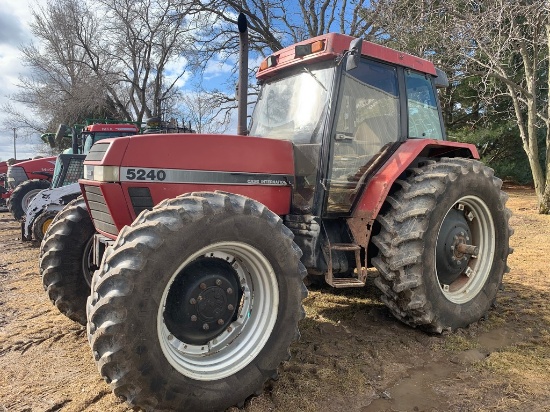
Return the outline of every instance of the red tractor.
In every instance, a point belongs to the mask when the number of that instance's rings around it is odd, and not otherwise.
[[[50,183],[53,175],[56,157],[44,157],[23,161],[9,166],[6,173],[6,191],[2,194],[2,198],[7,200],[7,206],[15,219],[20,220],[24,215],[27,207],[36,194],[42,190],[50,187]]]
[[[248,135],[140,135],[96,142],[85,160],[85,177],[80,182],[84,198],[67,207],[50,227],[42,245],[40,267],[45,286],[53,302],[64,314],[87,325],[88,337],[98,369],[118,397],[146,410],[220,411],[232,405],[241,405],[248,396],[262,391],[265,381],[276,376],[279,363],[289,358],[289,345],[299,337],[298,322],[305,316],[301,301],[307,294],[304,277],[322,280],[337,288],[365,286],[367,266],[379,269],[375,281],[390,311],[404,323],[433,332],[462,328],[484,316],[493,304],[507,268],[510,211],[505,207],[506,197],[493,171],[478,161],[478,153],[472,145],[447,142],[435,87],[447,83],[445,75],[428,61],[343,35],[326,34],[280,50],[264,60],[257,75],[262,88],[252,117]],[[84,279],[79,264],[84,253],[98,269],[91,279]],[[57,271],[63,261],[72,263],[72,270]]]
[[[23,159],[19,160],[11,159],[7,161],[1,161],[0,164],[0,208],[5,209],[7,206],[6,201],[10,196],[5,194],[11,191],[8,189],[7,180],[7,171],[10,165],[12,165],[31,159]]]

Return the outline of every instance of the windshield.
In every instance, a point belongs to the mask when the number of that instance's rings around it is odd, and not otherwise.
[[[84,140],[83,154],[88,154],[93,144],[98,141],[103,139],[116,137],[127,136],[131,136],[136,134],[136,132],[109,131],[111,132],[99,132],[87,133],[83,132],[82,137]]]
[[[259,136],[291,141],[298,144],[309,143],[321,143],[321,124],[325,116],[333,84],[334,66],[328,67],[328,63],[324,63],[300,69],[290,76],[273,80],[264,84],[253,113],[250,130],[250,135]]]

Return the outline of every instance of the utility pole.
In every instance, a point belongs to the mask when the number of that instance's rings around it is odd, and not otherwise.
[[[13,128],[14,138],[14,159],[17,159],[16,152],[16,128]]]

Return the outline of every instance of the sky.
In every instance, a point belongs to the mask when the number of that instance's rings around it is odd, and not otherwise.
[[[21,64],[21,55],[18,49],[20,45],[28,44],[32,39],[28,24],[30,15],[29,8],[30,0],[2,0],[2,6],[0,10],[0,86],[0,107],[9,101],[9,95],[17,91],[18,76],[26,70]],[[16,131],[16,146],[17,158],[21,159],[30,158],[42,154],[38,152],[41,140],[38,135],[28,136],[21,131]],[[8,129],[2,124],[7,116],[0,110],[0,160],[6,160],[14,157],[14,129]],[[45,0],[41,0],[45,4]]]

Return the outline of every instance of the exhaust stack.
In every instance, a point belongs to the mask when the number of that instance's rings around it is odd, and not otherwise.
[[[239,43],[240,47],[239,58],[239,71],[238,94],[238,116],[237,135],[247,135],[247,100],[248,78],[248,44],[247,19],[245,15],[241,12],[238,17]]]

